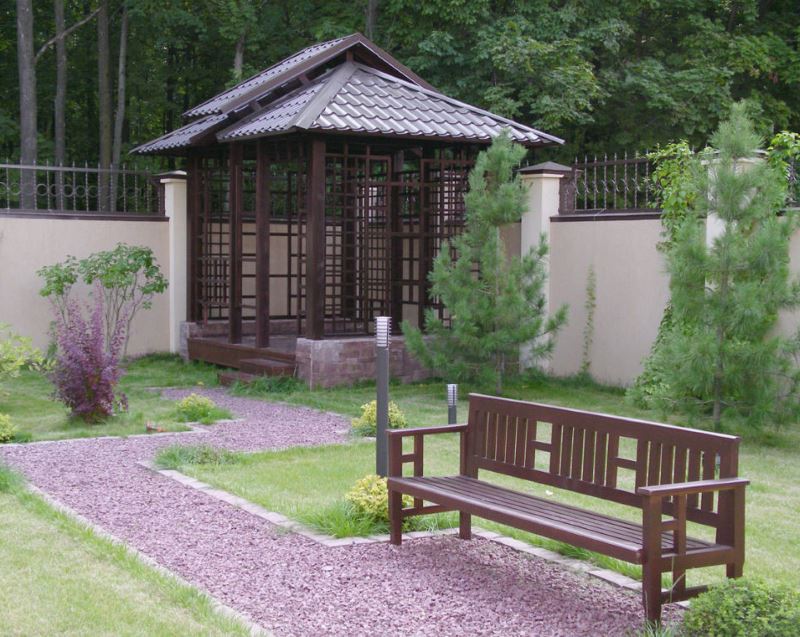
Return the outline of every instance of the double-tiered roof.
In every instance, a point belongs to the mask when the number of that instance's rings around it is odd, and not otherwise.
[[[561,139],[454,99],[439,92],[390,55],[359,34],[354,35],[311,46],[193,108],[183,114],[191,120],[182,127],[138,147],[134,152],[145,154],[181,153],[192,147],[306,131],[451,142],[488,143],[504,128],[509,130],[513,139],[527,147],[561,143]]]

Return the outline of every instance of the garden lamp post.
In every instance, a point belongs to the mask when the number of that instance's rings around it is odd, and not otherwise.
[[[457,424],[457,411],[458,389],[458,384],[447,384],[447,394],[448,416],[448,424]]]
[[[376,473],[382,477],[386,477],[388,473],[388,449],[387,432],[389,421],[388,409],[389,375],[389,347],[391,328],[391,318],[387,316],[378,316],[376,320],[376,370],[377,374],[376,399]]]

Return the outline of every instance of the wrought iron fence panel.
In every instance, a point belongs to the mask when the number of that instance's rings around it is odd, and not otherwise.
[[[158,215],[160,210],[159,201],[159,187],[150,173],[128,169],[124,167],[107,169],[84,166],[23,165],[3,162],[0,166],[0,210],[9,211],[123,215]]]

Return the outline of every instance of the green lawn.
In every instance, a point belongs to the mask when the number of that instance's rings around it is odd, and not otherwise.
[[[173,401],[162,400],[153,388],[205,386],[216,385],[217,368],[200,363],[186,363],[176,356],[166,355],[153,355],[129,362],[120,384],[129,401],[129,412],[116,415],[105,423],[92,425],[70,418],[68,411],[62,404],[52,399],[53,387],[45,377],[36,372],[24,371],[17,377],[0,383],[0,413],[9,414],[18,432],[18,441],[57,439],[114,435],[145,434],[145,424],[149,421],[168,431],[183,431],[188,428],[178,420]]]
[[[0,634],[24,636],[37,635],[103,636],[147,635],[151,637],[245,635],[250,634],[243,625],[216,612],[205,595],[153,569],[124,548],[98,536],[26,490],[10,471],[0,466],[0,619]]]
[[[243,455],[234,463],[184,466],[187,473],[276,511],[310,523],[318,522],[320,512],[333,509],[356,480],[367,473],[374,472],[374,445],[356,441],[351,444]],[[747,556],[746,573],[780,581],[800,588],[800,461],[800,432],[796,428],[782,432],[767,432],[745,438],[741,449],[740,473],[753,481],[747,496]],[[525,399],[660,420],[660,415],[632,407],[624,402],[622,391],[579,383],[548,380],[509,388],[508,394]],[[439,383],[392,386],[391,396],[407,414],[410,426],[442,424],[446,416],[443,385]],[[285,402],[308,405],[349,415],[358,415],[360,405],[374,397],[374,387],[365,386],[311,392],[303,390],[265,394]],[[587,506],[606,513],[640,521],[638,510],[583,496],[484,472],[482,476],[503,485],[521,488],[536,495]],[[426,440],[426,473],[444,475],[457,472],[458,450],[455,436],[440,436]],[[723,575],[721,567],[696,571],[692,581],[715,581]],[[507,534],[552,547],[550,543],[504,527]],[[636,568],[602,559],[601,563],[635,575]],[[706,528],[692,525],[691,533],[709,538]],[[467,415],[464,400],[459,406],[460,421]],[[485,527],[496,528],[491,522],[481,522]],[[584,553],[573,551],[577,556],[586,557]]]

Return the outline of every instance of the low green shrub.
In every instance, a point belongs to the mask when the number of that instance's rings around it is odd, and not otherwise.
[[[374,400],[370,402],[362,405],[362,412],[361,416],[352,420],[352,430],[355,435],[362,436],[375,436],[377,428],[377,401]],[[405,428],[407,425],[406,417],[394,401],[389,401],[389,428],[395,429],[400,428]]]
[[[15,439],[16,429],[13,424],[9,415],[0,413],[0,443],[8,443]]]
[[[186,465],[220,465],[238,462],[238,456],[232,452],[207,445],[187,446],[173,445],[160,450],[155,459],[155,463],[159,468],[177,470]]]
[[[684,634],[688,637],[800,637],[800,593],[786,587],[771,586],[760,580],[739,578],[728,580],[696,598],[684,616]]]
[[[345,499],[353,508],[358,515],[378,521],[388,522],[389,518],[388,507],[388,497],[387,480],[377,475],[371,474],[359,479],[350,491],[345,495]],[[403,495],[403,507],[410,507],[414,504],[411,496]]]
[[[176,409],[178,419],[184,422],[199,422],[203,424],[211,424],[219,420],[230,416],[229,412],[218,407],[210,398],[193,393],[177,402]]]

